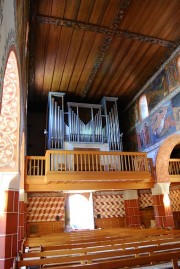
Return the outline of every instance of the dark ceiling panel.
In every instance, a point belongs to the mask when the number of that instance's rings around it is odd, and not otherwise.
[[[30,16],[29,59],[29,101],[34,109],[39,107],[38,101],[41,100],[41,106],[45,107],[47,103],[48,91],[56,91],[65,92],[68,100],[69,95],[75,99],[91,102],[98,102],[104,96],[115,96],[119,97],[119,102],[124,106],[133,98],[148,80],[168,57],[179,44],[180,34],[180,0],[83,0],[30,0],[31,11]]]
[[[180,36],[179,32],[180,22],[179,18],[180,16],[180,0],[174,0],[171,1],[167,0],[150,0],[152,1],[146,0],[132,0],[131,5],[126,13],[120,26],[120,29],[124,29],[133,32],[140,33],[151,36],[169,40],[177,40]]]

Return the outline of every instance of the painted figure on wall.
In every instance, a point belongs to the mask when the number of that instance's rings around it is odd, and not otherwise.
[[[171,92],[179,85],[179,81],[177,68],[174,60],[166,66],[165,71],[166,69],[166,73],[168,84],[169,92]]]
[[[151,118],[151,126],[153,137],[154,143],[157,142],[166,136],[176,131],[176,128],[172,110],[171,103],[170,101],[165,104],[156,112],[154,114]]]
[[[180,93],[179,93],[174,97],[173,96],[172,101],[173,113],[176,124],[176,129],[179,130],[180,130]]]
[[[165,97],[168,93],[168,86],[166,74],[165,70],[163,70],[155,79],[147,89],[145,92],[146,96],[147,96],[149,112]]]
[[[146,120],[146,122],[142,124],[139,130],[138,129],[136,136],[137,134],[137,138],[138,148],[139,150],[143,150],[144,149],[151,144],[151,141],[150,128],[149,124]]]

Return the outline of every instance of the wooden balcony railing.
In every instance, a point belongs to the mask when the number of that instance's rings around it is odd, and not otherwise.
[[[46,162],[46,158],[43,156],[27,156],[26,159],[26,175],[29,176],[45,176],[45,170]]]
[[[126,172],[128,171],[141,172],[152,171],[152,163],[151,159],[147,159],[145,153],[119,152],[113,152],[91,151],[66,151],[48,150],[45,157],[43,156],[26,156],[26,176],[45,176],[45,172],[78,171],[107,171],[122,171]]]
[[[180,159],[170,159],[169,162],[169,175],[176,175],[174,176],[178,175],[176,176],[180,175]]]
[[[26,156],[26,170],[25,181],[26,191],[43,191],[65,189],[63,190],[82,189],[123,189],[130,188],[128,189],[141,188],[152,188],[154,180],[153,167],[151,159],[147,159],[146,153],[124,152],[82,151],[52,150],[47,150],[45,157],[31,156]]]
[[[120,152],[113,152],[91,151],[60,151],[48,150],[46,153],[46,172],[65,171],[81,172],[84,171],[88,172],[89,171],[93,172],[94,171],[100,171],[100,172],[104,171],[108,172],[109,171],[121,171],[128,172],[126,171],[137,172],[147,172],[149,171],[147,158],[145,153]]]

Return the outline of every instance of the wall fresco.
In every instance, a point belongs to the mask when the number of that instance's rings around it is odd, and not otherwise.
[[[179,84],[179,76],[177,66],[176,60],[175,59],[167,65],[165,69],[166,70],[166,74],[168,85],[169,92],[172,92]]]
[[[167,76],[165,70],[163,70],[156,78],[147,89],[145,92],[147,99],[149,112],[165,97],[168,93],[168,85]]]
[[[151,145],[152,142],[151,133],[149,119],[145,120],[142,124],[138,125],[137,130],[137,137],[138,149],[140,150],[144,149],[148,146]]]
[[[146,119],[141,123],[137,124],[136,129],[136,137],[138,146],[138,150],[144,150],[149,147],[165,138],[176,131],[180,126],[179,125],[177,129],[176,127],[176,122],[179,122],[179,107],[175,108],[177,107],[172,108],[172,105],[170,100],[163,105],[149,117]],[[179,96],[177,99],[177,103],[173,102],[174,106],[178,103]],[[135,143],[134,139],[133,138],[133,143]],[[175,95],[175,99],[176,101],[176,97]],[[174,116],[175,114],[176,118]]]
[[[167,102],[159,109],[154,113],[150,119],[151,128],[153,141],[151,142],[155,143],[159,141],[163,138],[164,138],[173,133],[176,131],[176,126],[173,114],[172,106],[171,105],[171,101]]]
[[[148,104],[149,116],[145,120],[141,121],[139,115],[138,104],[139,100],[142,95],[138,98],[128,110],[124,120],[124,139],[126,144],[124,148],[126,148],[130,151],[137,149],[142,151],[147,149],[168,136],[173,133],[180,130],[180,95],[179,91],[180,83],[180,54],[178,54],[169,62],[155,78],[148,83],[143,93],[141,93],[146,95]],[[134,130],[136,130],[136,138],[134,135]],[[135,146],[136,143],[138,147]]]
[[[176,127],[177,131],[180,130],[180,93],[178,94],[173,98],[172,99],[172,105],[174,118],[176,123]]]

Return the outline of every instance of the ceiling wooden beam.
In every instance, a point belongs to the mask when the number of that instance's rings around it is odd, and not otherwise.
[[[83,90],[82,91],[82,96],[85,97],[86,97],[87,93],[88,92],[97,73],[101,64],[102,63],[107,52],[110,46],[114,36],[113,37],[112,33],[107,33],[109,34],[106,34],[100,50],[98,54],[95,62],[94,65],[91,70],[89,77]],[[117,30],[123,18],[125,12],[128,8],[132,0],[122,0],[120,5],[118,9],[115,17],[111,25],[111,29],[113,29]]]
[[[75,29],[83,30],[88,31],[105,34],[106,35],[111,35],[114,37],[120,37],[134,40],[147,43],[159,45],[165,47],[174,47],[177,45],[176,42],[158,38],[133,32],[130,32],[125,30],[121,30],[113,28],[103,27],[105,26],[99,26],[95,24],[80,22],[73,20],[58,18],[51,17],[47,16],[37,15],[36,18],[37,22],[47,24],[54,25],[60,27],[67,27]]]

